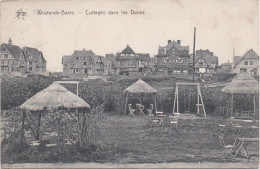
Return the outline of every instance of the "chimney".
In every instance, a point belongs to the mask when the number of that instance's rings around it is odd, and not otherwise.
[[[181,40],[177,40],[177,42],[180,46],[181,43]]]
[[[10,45],[12,45],[12,41],[10,37],[8,43]]]
[[[171,40],[168,40],[168,44],[172,43],[171,42]]]
[[[85,48],[83,48],[83,51],[85,51]]]

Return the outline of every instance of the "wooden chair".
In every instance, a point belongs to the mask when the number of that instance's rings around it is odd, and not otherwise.
[[[154,118],[151,120],[151,123],[150,127],[159,127],[160,125],[160,119],[156,118]]]
[[[257,119],[255,122],[255,125],[250,126],[250,131],[249,129],[250,133],[257,134],[258,134],[259,126],[259,122]]]
[[[30,147],[28,151],[28,154],[30,154],[34,155],[36,153],[40,154],[38,150],[38,147],[41,145],[40,140],[32,140],[32,137],[29,135],[25,135],[25,136],[24,138],[26,142],[29,146]]]
[[[152,114],[153,110],[153,104],[150,104],[150,105],[149,109],[146,109],[148,113],[149,114],[147,115]]]
[[[225,153],[225,157],[228,155],[232,155],[232,149],[235,147],[232,145],[225,145],[225,144],[223,136],[218,135],[218,138],[221,145],[222,146],[224,147],[226,152]]]
[[[129,110],[129,115],[135,116],[134,115],[134,113],[136,109],[134,109],[132,108],[132,104],[128,104]]]
[[[170,118],[170,127],[172,127],[177,130],[178,124],[179,116],[169,116]]]
[[[220,132],[225,132],[225,129],[226,125],[222,124],[218,124],[218,125],[220,128]]]

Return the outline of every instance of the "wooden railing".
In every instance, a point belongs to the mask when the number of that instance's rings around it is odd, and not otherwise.
[[[256,117],[259,113],[259,109],[249,111],[247,110],[248,111],[242,110],[236,110],[233,112],[231,112],[231,108],[226,108],[228,107],[219,106],[221,107],[218,107],[216,112],[219,114],[223,115],[228,117],[233,116],[237,118],[245,118],[252,119],[256,118]]]

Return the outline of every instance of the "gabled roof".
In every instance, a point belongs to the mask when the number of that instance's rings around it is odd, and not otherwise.
[[[27,51],[28,51],[28,53],[32,56],[35,61],[39,61],[41,58],[44,62],[45,61],[44,56],[43,58],[42,52],[35,48],[27,47],[22,48]]]
[[[170,43],[163,47],[159,46],[159,50],[163,50],[162,49],[166,48],[166,50],[169,50],[174,47],[178,49],[179,50],[185,50],[189,51],[189,46],[181,46],[180,44],[173,40],[173,41],[170,42]]]
[[[207,66],[208,64],[210,68],[215,68],[210,65],[213,64],[217,64],[218,60],[218,57],[216,56],[196,56],[195,59],[195,63],[197,63],[199,59],[203,59],[207,64]],[[190,60],[189,61],[191,65],[193,61],[193,60],[192,56]]]
[[[19,46],[8,44],[3,43],[1,46],[1,47],[5,47],[9,52],[15,59],[19,59],[23,52],[22,50]]]
[[[76,56],[95,56],[95,54],[92,50],[88,50],[82,49],[84,50],[75,50],[73,54],[71,55]]]
[[[62,63],[69,62],[67,61],[71,62],[75,59],[73,58],[80,57],[88,57],[94,60],[96,60],[96,56],[94,52],[92,50],[88,50],[82,49],[84,50],[74,50],[74,51],[72,55],[66,55],[62,56]]]
[[[137,55],[135,53],[129,45],[127,45],[127,46],[122,52],[117,55],[116,60],[121,59],[137,59]],[[129,57],[122,56],[122,54],[132,54],[135,56],[127,56]]]
[[[157,90],[152,87],[143,81],[144,80],[139,79],[139,80],[127,88],[125,91],[131,93],[157,93]]]
[[[127,47],[120,53],[123,54],[135,54],[135,53],[129,45],[127,45]]]
[[[246,51],[244,55],[241,57],[239,61],[235,62],[235,66],[233,67],[235,67],[245,58],[255,59],[259,59],[259,55],[257,55],[255,51],[253,49],[249,49],[251,50]]]
[[[242,56],[234,56],[233,60],[234,58],[234,64],[237,65],[238,63],[242,58]]]

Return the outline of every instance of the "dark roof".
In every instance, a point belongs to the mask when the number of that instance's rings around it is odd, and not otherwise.
[[[179,50],[185,50],[189,51],[189,46],[181,46],[180,44],[173,40],[173,41],[170,42],[170,43],[163,47],[159,46],[159,50],[166,48],[166,50],[169,50],[173,47],[177,48]]]
[[[28,53],[32,56],[35,61],[39,61],[41,59],[45,61],[44,56],[43,58],[42,52],[35,48],[27,47],[22,48],[25,49],[27,52],[28,50]]]
[[[127,45],[127,47],[120,53],[123,54],[135,54],[135,53],[129,45]]]
[[[213,56],[213,52],[211,52],[207,49],[208,50],[204,50],[200,49],[201,50],[196,50],[196,56]]]
[[[73,54],[71,55],[76,56],[95,56],[95,54],[92,50],[88,50],[82,49],[84,50],[75,50]]]
[[[217,64],[218,60],[218,57],[216,56],[210,56],[206,55],[208,56],[196,56],[195,59],[195,63],[197,63],[197,62],[200,58],[204,60],[209,66],[210,68],[214,68],[210,65],[213,64]],[[190,60],[189,61],[191,65],[193,61],[193,56],[192,55]]]
[[[129,45],[127,45],[127,46],[122,52],[117,55],[116,60],[118,59],[122,60],[125,59],[129,60],[127,59],[137,59],[137,55],[135,53]],[[133,54],[133,56],[122,56],[122,54]]]
[[[92,50],[88,50],[82,49],[84,50],[74,50],[73,54],[71,55],[64,55],[62,58],[62,63],[69,62],[71,62],[75,59],[73,58],[80,57],[87,57],[95,61],[100,61],[100,57],[102,56],[96,56],[94,52]]]
[[[244,55],[240,57],[241,56],[235,56],[234,59],[235,66],[233,67],[235,67],[245,58],[250,58],[259,59],[259,55],[257,55],[255,51],[253,49],[249,49],[251,50],[246,51]]]
[[[150,54],[146,53],[137,53],[137,57],[138,55],[139,60],[144,61],[149,61],[150,59]]]
[[[115,56],[114,54],[106,54],[105,58],[110,60],[114,60]]]
[[[4,46],[15,59],[19,59],[23,51],[22,50],[19,46],[8,44],[3,43],[1,46]]]

